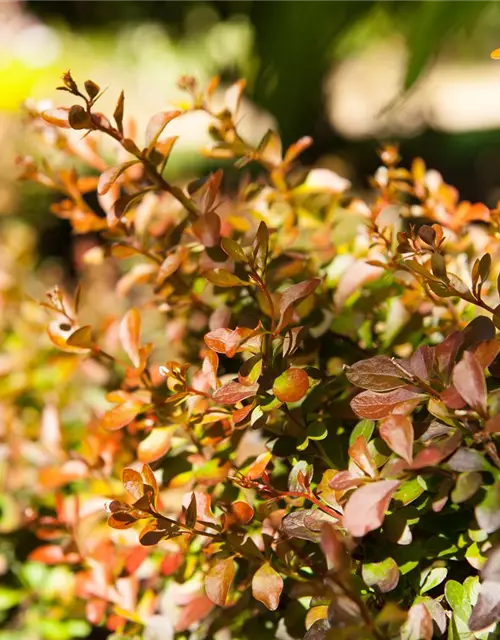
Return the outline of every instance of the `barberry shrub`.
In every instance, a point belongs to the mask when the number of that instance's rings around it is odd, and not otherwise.
[[[102,90],[93,80],[80,85],[67,73],[60,88],[74,98],[74,106],[30,113],[34,128],[46,145],[46,160],[21,159],[23,175],[63,194],[51,211],[71,223],[74,232],[92,239],[79,260],[81,283],[52,289],[43,305],[51,317],[47,330],[65,373],[52,390],[53,403],[44,409],[44,442],[52,446],[52,462],[36,459],[38,486],[31,487],[29,526],[40,540],[28,560],[69,567],[74,593],[90,624],[107,626],[115,637],[345,640],[494,638],[500,615],[500,471],[500,389],[499,210],[459,200],[458,192],[419,159],[403,169],[396,147],[385,146],[366,201],[352,195],[350,182],[325,168],[306,168],[298,158],[313,142],[307,136],[283,151],[278,133],[270,131],[253,147],[238,132],[238,113],[245,82],[237,82],[220,98],[217,78],[203,91],[191,77],[179,81],[188,96],[181,108],[153,115],[143,136],[136,136],[121,93],[111,118],[95,110]],[[169,181],[169,158],[178,138],[168,135],[168,123],[195,109],[207,113],[213,145],[203,153],[228,167],[184,185]],[[74,377],[73,394],[57,394]]]

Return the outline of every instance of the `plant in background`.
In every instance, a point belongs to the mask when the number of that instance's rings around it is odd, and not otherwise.
[[[30,114],[36,130],[58,150],[51,163],[22,159],[23,177],[38,181],[64,195],[52,208],[54,214],[69,220],[75,232],[93,239],[78,261],[82,275],[77,286],[51,289],[43,305],[51,315],[47,335],[63,355],[47,355],[61,373],[42,389],[12,390],[5,410],[20,417],[31,405],[35,423],[24,445],[44,451],[22,463],[17,457],[16,436],[11,432],[6,457],[28,466],[31,482],[5,488],[16,493],[25,518],[11,527],[37,535],[26,566],[39,572],[39,562],[66,571],[72,611],[85,607],[86,620],[114,631],[113,638],[286,638],[366,640],[494,637],[500,614],[500,578],[498,571],[500,516],[500,395],[498,256],[499,211],[459,200],[457,191],[418,158],[405,170],[394,147],[383,148],[368,203],[350,194],[351,183],[325,168],[304,169],[297,158],[313,141],[304,137],[284,151],[277,133],[269,131],[255,148],[238,133],[238,107],[245,84],[240,81],[225,91],[223,106],[218,105],[217,78],[203,91],[191,77],[180,79],[189,99],[179,109],[153,115],[142,140],[125,117],[125,99],[120,94],[112,119],[95,110],[102,89],[92,80],[80,87],[68,72],[61,88],[75,99],[71,107]],[[168,180],[168,163],[177,138],[168,136],[168,123],[194,109],[208,114],[213,145],[203,153],[239,168],[261,168],[228,181],[221,170],[182,186]],[[12,594],[5,617],[13,629],[21,628],[29,614]],[[22,582],[22,570],[12,568],[9,580]]]

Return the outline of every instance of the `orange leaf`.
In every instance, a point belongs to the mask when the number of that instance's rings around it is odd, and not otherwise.
[[[278,608],[281,594],[283,587],[283,578],[267,563],[260,567],[254,575],[252,581],[252,592],[255,599],[263,603],[269,610],[273,611]]]
[[[235,576],[236,571],[235,564],[232,558],[218,559],[205,577],[204,583],[207,596],[213,603],[220,606],[224,606],[226,602],[229,590]]]
[[[120,339],[123,347],[132,362],[137,369],[140,365],[139,343],[141,324],[141,317],[139,312],[136,308],[132,308],[124,316],[120,324]]]

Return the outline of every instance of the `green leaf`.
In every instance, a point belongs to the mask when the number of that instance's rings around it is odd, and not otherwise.
[[[236,262],[241,262],[245,263],[249,261],[248,260],[244,251],[240,245],[237,242],[230,238],[222,238],[221,243],[222,248],[226,254],[230,257]]]
[[[366,418],[359,421],[354,428],[350,435],[349,440],[349,445],[352,446],[359,436],[363,436],[366,442],[369,442],[373,433],[375,426],[375,422]]]
[[[220,287],[230,287],[247,286],[251,283],[244,281],[234,274],[224,269],[219,269],[210,270],[204,274],[206,278],[213,284]]]
[[[399,571],[398,566],[394,559],[389,557],[380,562],[362,564],[362,577],[367,586],[372,587],[377,587],[380,592],[385,593],[393,590],[397,585],[399,581]]]
[[[431,590],[437,586],[444,581],[448,573],[448,569],[445,567],[441,567],[437,566],[429,569],[423,572],[422,573],[420,584],[420,593],[423,594]]]

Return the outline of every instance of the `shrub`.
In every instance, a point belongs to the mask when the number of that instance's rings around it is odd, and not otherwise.
[[[133,126],[124,119],[124,95],[120,95],[112,119],[94,109],[102,90],[90,80],[81,89],[67,72],[61,88],[75,98],[73,107],[31,113],[35,128],[49,144],[52,163],[23,159],[23,176],[63,193],[52,213],[70,221],[74,232],[94,239],[77,254],[81,286],[53,288],[43,305],[51,317],[47,335],[63,355],[34,356],[43,384],[11,389],[12,415],[35,414],[22,445],[39,453],[28,462],[17,459],[25,479],[12,488],[26,514],[10,530],[31,528],[38,538],[25,567],[43,577],[39,562],[64,572],[68,593],[60,620],[84,615],[92,625],[106,625],[115,638],[207,638],[408,639],[495,637],[500,605],[498,532],[500,528],[499,384],[498,211],[459,200],[457,191],[417,158],[406,170],[395,147],[385,146],[366,201],[350,195],[350,183],[326,168],[305,169],[297,159],[313,142],[304,137],[283,152],[278,134],[270,130],[255,149],[239,136],[237,124],[243,81],[226,90],[224,108],[215,107],[216,79],[203,92],[191,78],[180,79],[189,101],[178,110],[155,114],[147,126],[144,145],[132,139]],[[205,154],[249,170],[235,181],[232,167],[180,186],[165,177],[176,138],[164,134],[169,122],[194,108],[208,113],[213,145]],[[16,609],[18,588],[13,585],[6,615],[15,629],[30,612]],[[24,590],[44,592],[24,578]],[[76,634],[60,627],[57,638]]]

